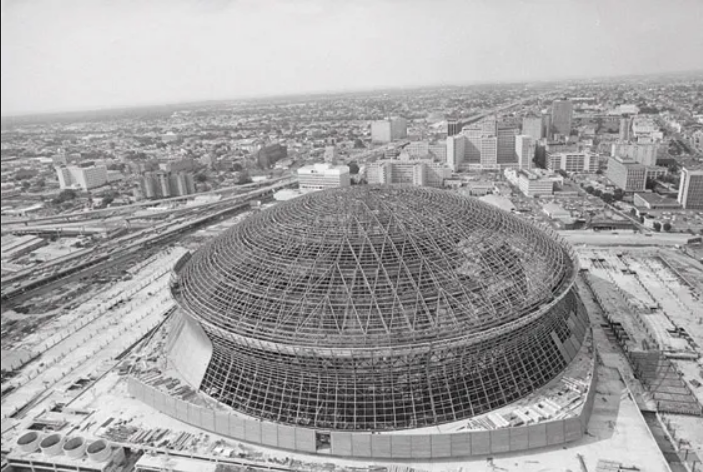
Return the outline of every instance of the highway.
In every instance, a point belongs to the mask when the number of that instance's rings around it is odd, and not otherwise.
[[[131,213],[139,209],[179,202],[202,196],[213,195],[222,195],[235,192],[235,196],[241,195],[244,191],[254,189],[258,187],[267,187],[282,181],[290,180],[292,176],[286,176],[261,182],[223,188],[202,193],[140,202],[128,205],[124,205],[89,211],[68,213],[52,216],[32,218],[15,218],[2,221],[2,232],[13,232],[13,229],[27,227],[33,225],[42,224],[76,222],[88,220],[103,221],[108,218]],[[154,214],[161,216],[170,212],[177,212],[184,208],[177,208],[172,210],[167,210]]]
[[[189,213],[149,228],[125,235],[106,242],[18,272],[2,279],[2,300],[7,301],[60,280],[97,266],[113,264],[116,259],[124,257],[155,244],[162,244],[185,232],[233,213],[240,213],[249,209],[251,200],[270,197],[275,191],[297,184],[295,180],[289,179],[282,182],[241,195],[232,196],[212,203],[191,208]]]

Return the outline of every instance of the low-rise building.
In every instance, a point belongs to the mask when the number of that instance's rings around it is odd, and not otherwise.
[[[596,154],[584,152],[560,152],[548,154],[547,159],[547,163],[548,169],[553,171],[560,170],[572,173],[594,173],[598,171],[599,165],[599,159]]]
[[[424,160],[392,159],[384,159],[369,164],[366,169],[367,175],[367,180],[369,184],[408,184],[420,186],[425,186],[441,188],[444,184],[445,179],[449,179],[452,174],[452,170],[445,165],[428,159]]]
[[[349,167],[345,165],[332,165],[328,163],[321,163],[304,166],[298,169],[297,174],[298,178],[299,188],[305,190],[319,190],[338,187],[347,187],[351,184]]]
[[[633,199],[634,207],[641,207],[649,209],[677,209],[681,208],[681,204],[676,200],[671,198],[667,198],[655,193],[635,193]]]

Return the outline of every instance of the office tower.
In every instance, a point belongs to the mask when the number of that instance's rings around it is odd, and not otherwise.
[[[535,114],[529,114],[524,117],[522,123],[522,130],[521,134],[529,136],[536,142],[544,136],[543,131],[543,121],[542,117]]]
[[[552,115],[549,113],[543,113],[541,117],[542,121],[542,137],[551,140],[553,135],[552,126]]]
[[[596,154],[585,152],[573,153],[575,152],[562,152],[560,153],[552,153],[547,156],[547,163],[548,169],[553,171],[560,170],[572,173],[597,173],[599,166],[599,160]]]
[[[565,100],[555,100],[552,104],[552,126],[555,132],[564,136],[569,136],[572,130],[573,108],[573,103],[567,99]]]
[[[455,119],[448,119],[447,122],[447,137],[456,135],[460,133],[462,128],[462,125],[460,121]]]
[[[463,164],[479,164],[481,160],[480,147],[480,143],[482,136],[482,131],[481,127],[477,122],[462,129],[462,135],[466,138]]]
[[[380,160],[369,164],[367,168],[367,180],[369,184],[409,184],[419,186],[426,186],[440,188],[443,186],[444,180],[450,178],[452,172],[450,168],[442,164],[433,161],[429,159],[423,160]]]
[[[630,140],[631,130],[631,122],[632,120],[628,117],[624,117],[620,119],[619,134],[619,141],[622,143],[626,143]]]
[[[525,134],[515,136],[515,146],[519,169],[532,169],[533,161],[535,154],[535,139],[530,135],[523,135]]]
[[[446,146],[447,164],[452,171],[457,172],[461,167],[464,161],[468,140],[466,136],[460,134],[453,136],[447,136]]]
[[[319,190],[337,187],[348,187],[351,183],[349,166],[341,165],[334,166],[328,163],[322,163],[303,166],[297,172],[299,188],[305,190]]]
[[[395,140],[402,139],[407,137],[407,120],[401,117],[393,117],[386,119],[372,122],[371,127],[371,132],[372,142],[377,143],[387,143]]]
[[[656,165],[658,152],[660,144],[655,142],[643,144],[635,143],[614,143],[611,147],[611,155],[616,156],[624,157],[635,160],[640,163],[647,166],[652,166]]]
[[[55,168],[61,189],[79,187],[85,191],[107,184],[107,170],[106,166],[90,166],[86,167],[74,166],[57,166]]]
[[[519,128],[518,128],[511,124],[505,123],[497,126],[497,164],[504,165],[516,164],[517,158],[515,144],[515,138],[519,133]]]
[[[479,146],[480,154],[480,164],[486,168],[494,168],[498,163],[497,158],[498,160],[498,140],[496,136],[483,136],[480,140]]]
[[[678,201],[682,206],[685,209],[703,210],[703,169],[695,170],[690,170],[684,167],[681,171],[681,177],[678,196]]]
[[[495,117],[489,117],[463,128],[462,135],[466,136],[467,140],[465,148],[464,161],[464,165],[473,164],[479,164],[494,167],[497,165],[497,122]]]
[[[632,159],[617,157],[610,157],[608,161],[608,169],[606,175],[612,183],[621,189],[627,192],[636,192],[645,190],[647,175],[647,167]]]

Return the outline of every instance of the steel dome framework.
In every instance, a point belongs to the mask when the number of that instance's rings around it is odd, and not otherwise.
[[[435,425],[474,416],[508,404],[546,384],[565,368],[570,359],[561,343],[579,346],[584,333],[574,333],[572,317],[583,309],[572,286],[576,270],[575,259],[568,247],[530,224],[479,201],[440,190],[412,187],[362,186],[318,192],[283,203],[254,215],[203,247],[179,271],[176,298],[184,312],[201,325],[212,344],[212,356],[199,388],[218,400],[247,415],[284,423],[333,430],[390,430]]]

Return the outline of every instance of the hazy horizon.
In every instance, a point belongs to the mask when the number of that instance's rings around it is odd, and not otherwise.
[[[703,48],[703,2],[699,0],[536,0],[528,1],[498,0],[360,0],[340,3],[321,0],[212,0],[204,1],[168,0],[110,2],[106,0],[2,0],[2,116],[154,106],[203,101],[248,99],[261,97],[499,82],[534,82],[583,78],[674,73],[701,69],[703,62],[698,58]]]

